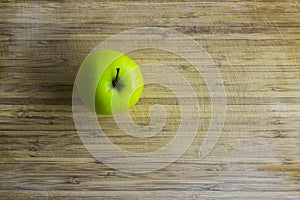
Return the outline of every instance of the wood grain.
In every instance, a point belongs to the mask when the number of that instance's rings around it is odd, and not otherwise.
[[[205,0],[189,2],[181,1],[96,1],[92,0],[82,1],[0,1],[0,162],[0,199],[202,199],[300,199],[300,27],[300,4],[298,0],[275,1],[233,1]],[[120,32],[139,27],[162,27],[176,30],[189,36],[206,49],[218,67],[222,76],[227,98],[227,110],[225,123],[221,137],[212,151],[203,159],[199,160],[198,153],[209,126],[211,115],[211,100],[205,81],[186,60],[174,54],[155,49],[138,50],[128,54],[139,64],[160,63],[173,67],[189,81],[196,93],[201,115],[201,121],[196,138],[187,152],[178,160],[167,167],[154,172],[143,174],[134,174],[117,171],[96,160],[84,147],[75,129],[72,113],[72,90],[76,74],[82,60],[95,46],[109,37]],[[164,129],[152,138],[135,138],[120,132],[112,117],[99,115],[98,119],[107,135],[117,145],[131,152],[147,152],[156,150],[167,144],[176,132],[180,118],[180,109],[175,94],[168,89],[154,84],[146,86],[141,100],[130,112],[135,122],[140,125],[147,125],[150,121],[149,110],[152,104],[160,104],[166,107],[168,115]]]

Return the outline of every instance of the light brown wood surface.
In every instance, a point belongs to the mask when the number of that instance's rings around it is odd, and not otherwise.
[[[192,2],[170,1],[155,1],[151,2],[133,1],[26,1],[0,1],[0,199],[194,199],[300,199],[300,16],[300,4],[299,0],[279,1],[196,1]],[[72,114],[72,90],[77,71],[82,61],[95,46],[109,37],[123,31],[139,27],[163,27],[178,31],[191,37],[206,49],[220,70],[227,96],[227,110],[225,124],[220,138],[211,152],[203,159],[198,159],[198,153],[209,126],[211,114],[211,103],[206,85],[200,74],[195,73],[194,67],[181,58],[171,53],[153,49],[135,51],[128,54],[140,65],[150,63],[160,63],[173,67],[186,77],[196,92],[201,114],[201,120],[197,135],[191,147],[179,160],[164,168],[154,172],[143,174],[126,173],[113,169],[98,161],[86,150],[75,129]],[[172,91],[158,85],[147,85],[140,101],[130,112],[136,123],[140,125],[146,125],[150,122],[149,109],[152,104],[163,104],[167,111],[167,120],[163,130],[152,138],[135,138],[119,132],[112,118],[99,116],[99,121],[111,141],[128,151],[137,152],[148,152],[161,148],[169,142],[176,132],[180,118],[180,109],[177,100]]]

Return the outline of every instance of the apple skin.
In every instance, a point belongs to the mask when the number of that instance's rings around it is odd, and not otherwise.
[[[82,63],[78,72],[76,79],[76,86],[80,97],[84,105],[85,105],[90,109],[98,114],[102,114],[106,115],[120,113],[134,106],[138,101],[142,93],[144,85],[143,77],[139,67],[132,59],[123,53],[111,50],[103,50],[94,52],[88,55]],[[119,68],[118,80],[116,85],[113,84],[117,76],[117,68]]]

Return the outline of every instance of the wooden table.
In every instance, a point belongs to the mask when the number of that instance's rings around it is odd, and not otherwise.
[[[300,51],[300,4],[298,0],[263,2],[265,1],[200,1],[190,2],[156,1],[152,2],[116,1],[97,2],[92,0],[82,1],[13,1],[5,0],[0,2],[0,144],[0,199],[145,199],[251,199],[300,199]],[[160,27],[178,31],[197,41],[208,53],[220,71],[227,96],[226,117],[221,137],[210,153],[202,159],[198,159],[198,153],[207,133],[212,113],[211,99],[203,77],[186,60],[171,53],[155,49],[146,49],[128,53],[138,64],[160,63],[170,66],[179,71],[193,85],[199,104],[201,117],[198,131],[192,146],[178,160],[166,167],[154,172],[138,174],[122,172],[112,168],[97,160],[88,152],[78,136],[73,120],[72,111],[72,90],[76,74],[81,62],[94,47],[112,35],[138,27]],[[146,85],[142,97],[137,106],[130,110],[134,121],[140,125],[146,125],[150,122],[149,109],[153,104],[163,104],[168,114],[165,125],[161,132],[151,138],[135,138],[120,132],[110,116],[98,116],[99,121],[110,140],[125,150],[139,153],[154,151],[166,145],[176,133],[180,119],[180,109],[177,98],[169,89],[156,84]]]

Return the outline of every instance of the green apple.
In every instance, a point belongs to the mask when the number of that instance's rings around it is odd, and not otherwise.
[[[142,93],[144,84],[142,74],[138,65],[129,57],[123,53],[111,50],[103,50],[94,52],[88,55],[82,63],[78,72],[76,79],[76,86],[81,100],[87,107],[99,114],[115,114],[126,110],[134,106],[138,101]]]

